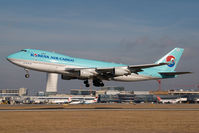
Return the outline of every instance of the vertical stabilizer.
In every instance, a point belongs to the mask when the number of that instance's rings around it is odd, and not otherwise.
[[[157,68],[161,70],[159,71],[166,72],[173,72],[175,69],[181,57],[184,50],[185,49],[180,48],[176,48],[174,49],[167,54],[156,62],[157,64],[160,63],[167,63],[169,64],[162,66],[160,66]]]

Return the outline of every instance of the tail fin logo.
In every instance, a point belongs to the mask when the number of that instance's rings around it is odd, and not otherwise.
[[[169,55],[168,57],[167,55],[166,62],[170,63],[168,65],[169,67],[173,67],[175,64],[175,57],[171,55]]]

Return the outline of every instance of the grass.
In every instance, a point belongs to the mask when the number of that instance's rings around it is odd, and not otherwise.
[[[63,111],[6,111],[0,113],[0,133],[91,133],[89,132],[98,133],[160,133],[199,133],[199,128],[198,124],[199,122],[199,111],[130,111],[126,111],[96,110],[85,110],[81,111],[75,110],[67,111]],[[147,105],[104,105],[106,107],[110,106],[125,107],[125,106],[129,108],[137,106],[139,108],[152,107],[156,106],[159,108],[170,108],[178,106],[181,108],[198,108],[198,105],[151,105],[145,104]],[[78,106],[84,108],[98,107],[103,105],[100,105],[84,105],[69,106],[71,105],[65,107],[68,108],[77,108]],[[0,108],[5,106],[0,106]]]

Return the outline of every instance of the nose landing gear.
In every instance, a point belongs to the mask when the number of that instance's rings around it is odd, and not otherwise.
[[[29,74],[25,74],[25,78],[29,78],[31,76]]]
[[[24,70],[26,71],[25,78],[29,78],[30,76],[28,69],[26,69]]]

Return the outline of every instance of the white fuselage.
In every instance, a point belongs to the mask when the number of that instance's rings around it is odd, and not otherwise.
[[[162,99],[158,102],[165,103],[170,103],[174,104],[177,103],[186,102],[187,100],[187,98],[179,98],[175,99]]]
[[[26,69],[29,69],[43,72],[56,73],[61,74],[65,74],[69,76],[78,76],[71,73],[67,73],[69,72],[65,71],[66,68],[79,68],[81,67],[69,65],[59,64],[56,62],[50,63],[38,61],[34,61],[18,59],[11,59],[11,61],[12,63],[17,65]],[[131,75],[126,75],[114,77],[111,79],[109,80],[124,81],[128,82],[137,81],[141,81],[148,80],[159,79],[151,76],[140,75],[133,73],[129,74]]]

